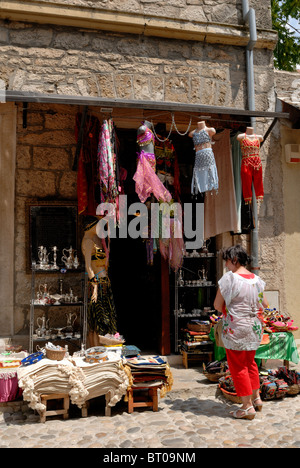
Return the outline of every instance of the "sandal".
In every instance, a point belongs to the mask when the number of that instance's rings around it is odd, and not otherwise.
[[[261,400],[259,397],[253,400],[253,405],[256,411],[260,412],[260,410],[261,412],[263,407],[262,403],[260,404],[255,404],[255,402],[259,400],[261,401]]]
[[[248,413],[249,411],[250,410],[255,408],[252,406],[251,406],[246,409],[241,408],[233,412],[230,412],[230,414],[232,414],[235,419],[244,419],[251,420],[255,418],[255,413]],[[240,412],[245,413],[241,416],[238,416],[237,413]]]

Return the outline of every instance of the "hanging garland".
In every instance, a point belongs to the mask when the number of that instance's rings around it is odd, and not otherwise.
[[[190,121],[187,130],[183,133],[179,132],[179,131],[176,124],[174,115],[172,112],[171,117],[172,115],[172,121],[170,129],[168,136],[164,139],[160,139],[157,134],[154,127],[153,121],[151,121],[152,126],[154,135],[155,135],[155,138],[162,143],[163,143],[169,140],[169,138],[171,135],[173,128],[174,127],[176,131],[180,136],[184,136],[189,133],[191,126],[192,121],[192,117],[190,117]]]

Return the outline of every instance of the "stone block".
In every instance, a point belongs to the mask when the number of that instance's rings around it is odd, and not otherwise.
[[[64,32],[58,32],[53,40],[53,47],[60,49],[73,50],[81,50],[85,48],[89,45],[90,39],[90,34],[82,32],[77,33],[77,32],[66,31]]]
[[[16,153],[16,164],[18,168],[27,169],[31,168],[31,147],[29,146],[17,146]]]
[[[100,74],[102,75],[97,75],[97,82],[99,89],[100,95],[101,97],[112,98],[116,97],[116,93],[115,88],[113,74]]]
[[[10,30],[10,44],[17,44],[22,46],[46,47],[50,46],[52,40],[53,34],[53,30],[49,28],[45,28],[40,26],[33,27],[21,30],[22,29],[16,30]]]
[[[63,130],[56,130],[48,131],[37,133],[32,133],[28,132],[18,136],[18,143],[22,145],[23,144],[29,144],[37,146],[53,146],[60,147],[67,146],[71,145],[75,143],[75,138],[74,131],[68,129]]]
[[[149,81],[148,77],[137,75],[139,76],[134,76],[133,81],[134,98],[138,100],[150,100],[151,98],[151,93],[150,88]]]
[[[62,148],[40,147],[33,147],[33,168],[36,169],[51,170],[55,170],[62,171],[69,170],[70,168],[69,154],[67,150]]]
[[[158,76],[154,77],[150,77],[149,81],[150,81],[151,92],[151,96],[153,100],[159,101],[163,101],[164,97],[164,81],[162,77]]]
[[[133,94],[132,77],[131,75],[125,74],[120,74],[122,75],[117,74],[114,78],[114,82],[115,86],[116,94],[118,98],[128,99],[132,99],[134,98]]]
[[[189,82],[190,83],[189,77],[167,77],[165,80],[165,101],[184,102],[189,102],[190,88]]]
[[[77,172],[73,171],[64,171],[61,176],[59,180],[59,185],[58,189],[59,195],[62,199],[68,200],[72,200],[76,199],[77,195]]]
[[[16,176],[16,190],[19,196],[27,196],[28,198],[37,197],[41,198],[49,196],[54,196],[56,193],[55,172],[32,170],[28,170],[18,169]]]

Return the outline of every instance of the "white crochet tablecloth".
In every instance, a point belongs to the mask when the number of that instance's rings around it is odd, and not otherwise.
[[[108,361],[91,364],[85,362],[83,358],[79,357],[71,358],[55,361],[44,358],[40,361],[34,364],[25,367],[21,367],[17,369],[19,387],[23,389],[23,399],[29,402],[29,407],[40,412],[46,411],[45,405],[41,403],[41,394],[49,394],[60,393],[69,395],[71,403],[77,405],[80,409],[88,400],[102,395],[106,395],[106,404],[110,407],[114,406],[126,393],[129,383],[128,374],[124,368],[122,361],[119,357],[109,357]]]

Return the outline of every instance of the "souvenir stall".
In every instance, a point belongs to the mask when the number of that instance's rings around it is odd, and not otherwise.
[[[76,352],[71,355],[63,348],[50,342],[46,343],[45,347],[39,351],[31,354],[23,351],[18,353],[11,349],[4,350],[0,355],[1,377],[1,403],[24,400],[30,408],[38,412],[41,422],[45,422],[50,416],[61,416],[66,420],[69,416],[69,410],[71,404],[81,409],[81,417],[87,417],[90,401],[105,395],[105,415],[110,416],[112,407],[122,400],[126,401],[128,405],[128,412],[132,412],[134,407],[139,406],[150,407],[157,412],[159,395],[162,399],[167,392],[171,390],[173,382],[172,374],[166,358],[158,356],[140,356],[140,350],[135,346],[126,345],[122,336],[100,336],[99,340],[103,345]],[[136,395],[142,390],[144,396]]]
[[[255,354],[257,364],[260,365],[262,360],[282,360],[285,366],[289,367],[289,362],[293,362],[295,364],[299,364],[299,356],[296,343],[294,337],[293,332],[299,329],[291,318],[281,313],[275,309],[264,309],[263,315],[264,325],[264,332],[261,343]],[[226,358],[226,354],[220,334],[221,317],[217,317],[213,316],[211,320],[215,323],[210,332],[210,338],[214,344],[214,355],[216,360],[221,361]]]
[[[255,354],[255,360],[259,368],[260,386],[260,394],[262,400],[270,400],[281,399],[287,396],[297,396],[300,392],[300,373],[296,370],[290,370],[290,362],[296,365],[299,363],[299,355],[293,333],[298,329],[291,317],[281,313],[275,308],[271,309],[264,309],[262,318],[264,325],[261,343]],[[210,338],[214,344],[214,353],[215,361],[208,363],[204,368],[204,374],[210,381],[218,383],[220,390],[225,398],[236,403],[242,403],[241,399],[237,396],[234,385],[226,360],[226,352],[222,341],[221,330],[222,316],[218,317],[214,315],[211,318],[213,324],[210,334]],[[262,367],[262,363],[271,360],[282,360],[283,365],[273,369],[266,369]]]
[[[14,401],[22,397],[22,391],[18,384],[17,368],[20,367],[22,360],[28,355],[23,351],[21,351],[21,347],[17,348],[4,341],[6,340],[0,340],[0,403]]]
[[[255,187],[261,201],[263,196],[259,150],[261,139],[253,135],[252,128],[236,122],[212,126],[201,120],[192,127],[192,116],[184,134],[178,131],[173,113],[169,132],[164,123],[155,124],[145,118],[137,129],[118,129],[111,117],[100,119],[86,108],[76,115],[74,138],[76,146],[73,168],[77,173],[77,211],[81,233],[80,250],[67,249],[63,268],[56,266],[59,272],[75,269],[83,275],[83,290],[77,293],[75,303],[68,297],[67,306],[79,306],[80,325],[74,326],[73,314],[68,312],[67,327],[59,328],[59,333],[51,333],[45,313],[38,332],[34,333],[35,306],[65,306],[65,294],[50,294],[47,283],[37,299],[35,281],[32,290],[31,338],[42,339],[39,348],[32,349],[21,360],[12,353],[8,360],[19,359],[13,371],[4,355],[1,359],[10,372],[12,390],[6,401],[20,396],[41,414],[41,421],[55,414],[68,418],[70,403],[81,408],[83,416],[87,416],[89,401],[105,394],[106,405],[105,414],[109,415],[112,407],[123,399],[127,402],[130,414],[138,405],[158,410],[158,390],[162,398],[172,387],[172,375],[167,359],[163,356],[148,353],[146,348],[137,347],[148,342],[152,330],[158,333],[158,320],[164,329],[160,335],[173,337],[175,353],[181,352],[186,369],[190,360],[205,361],[205,374],[228,378],[224,350],[217,340],[217,323],[221,322],[212,307],[217,288],[216,235],[229,232],[237,233],[250,232],[252,225],[250,182],[255,175]],[[297,362],[298,356],[292,337],[292,322],[286,323],[286,329],[277,329],[273,319],[269,316],[269,342],[263,343],[257,353],[257,359],[280,358]],[[185,202],[192,206],[201,205],[200,223],[196,230],[198,245],[193,249],[184,229],[184,222],[188,215]],[[51,267],[44,249],[34,264],[34,271]],[[63,402],[63,409],[48,410],[48,399]],[[62,343],[80,339],[81,349],[75,351]],[[132,226],[139,235],[139,241],[128,232]],[[174,288],[169,289],[170,277],[174,280]],[[285,375],[291,380],[295,378],[286,371]],[[168,315],[172,308],[175,316]]]

